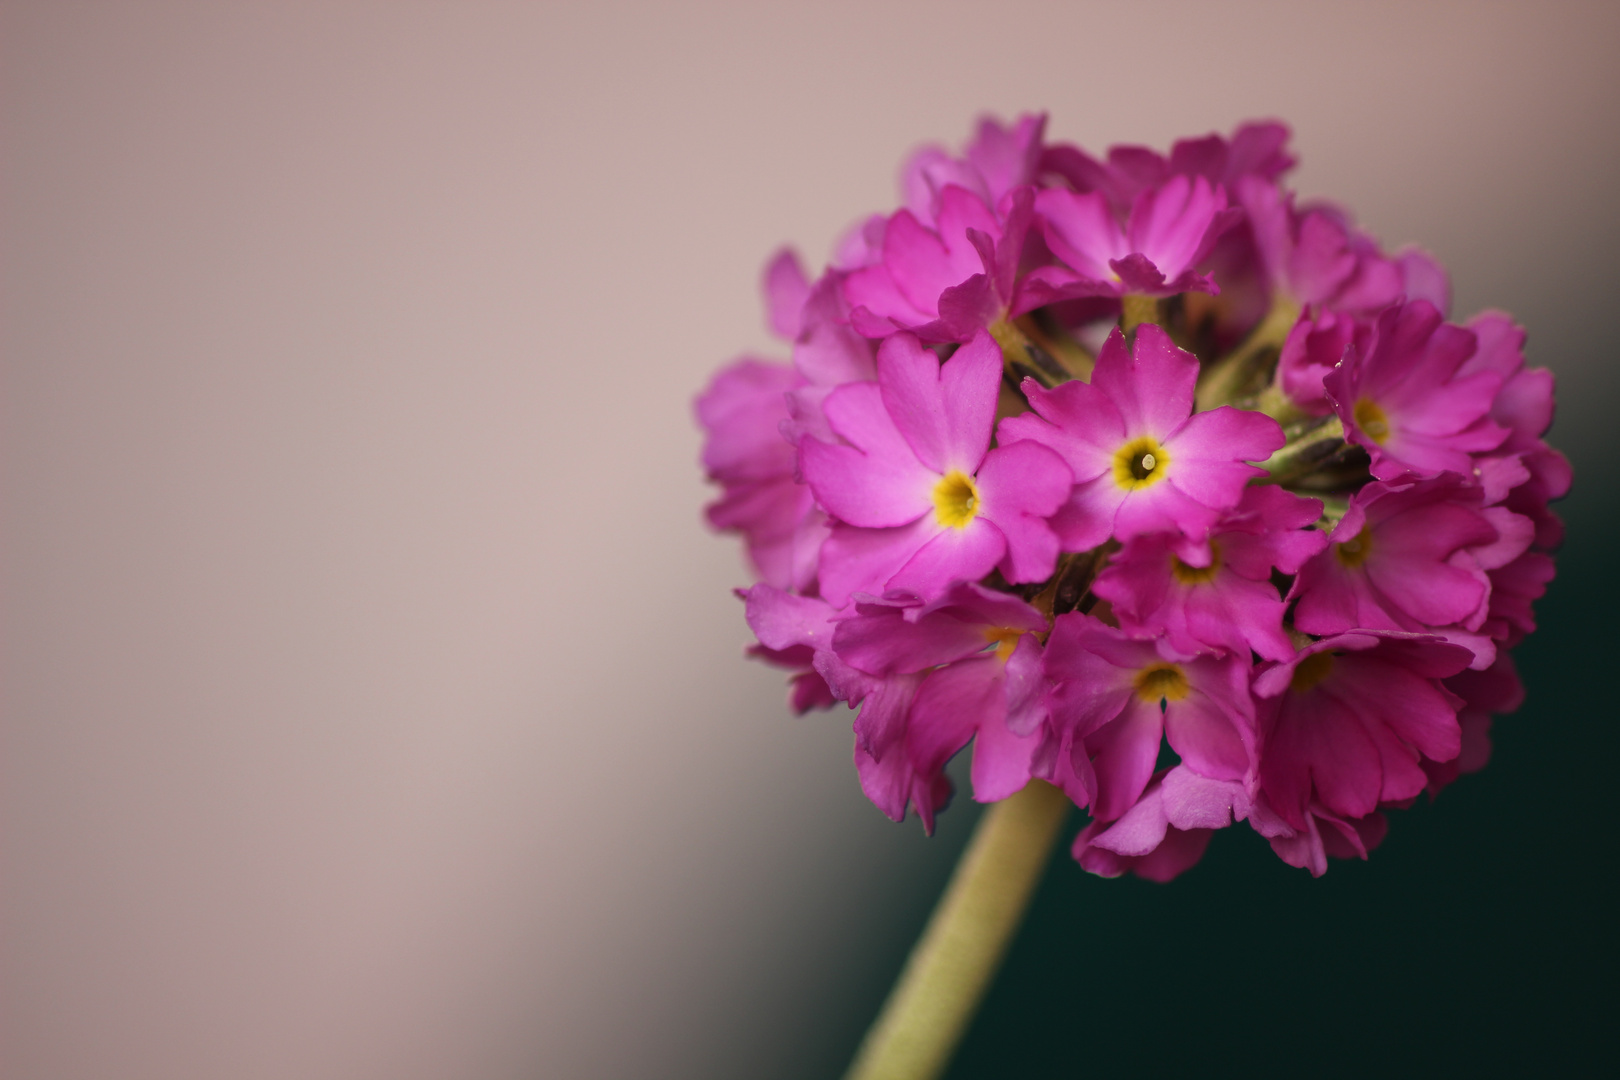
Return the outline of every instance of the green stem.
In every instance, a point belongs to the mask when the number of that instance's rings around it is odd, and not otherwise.
[[[1238,348],[1201,372],[1196,394],[1196,411],[1205,411],[1233,401],[1258,374],[1260,367],[1276,359],[1273,353],[1282,347],[1300,312],[1299,307],[1285,297],[1277,296],[1267,314]]]
[[[861,1046],[845,1080],[932,1080],[942,1074],[996,971],[1045,867],[1071,803],[1059,788],[1034,779],[1022,791],[990,807],[983,816],[942,897],[879,1016]]]
[[[1306,431],[1299,434],[1260,465],[1266,469],[1272,482],[1283,482],[1309,472],[1324,462],[1344,445],[1344,428],[1338,416],[1330,416],[1316,423]]]
[[[1156,297],[1134,294],[1127,294],[1121,297],[1122,312],[1120,325],[1126,335],[1132,335],[1138,327],[1144,323],[1158,323],[1162,321],[1159,301]]]

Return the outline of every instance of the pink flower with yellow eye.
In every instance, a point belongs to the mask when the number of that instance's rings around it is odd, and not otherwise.
[[[1086,551],[1111,537],[1123,540],[1151,532],[1176,532],[1201,540],[1224,512],[1238,505],[1247,482],[1264,471],[1245,462],[1265,460],[1286,441],[1278,422],[1260,413],[1226,406],[1194,415],[1192,411],[1199,364],[1192,355],[1176,347],[1162,328],[1147,324],[1138,329],[1133,352],[1117,328],[1102,348],[1090,383],[1071,381],[1048,390],[1027,379],[1022,388],[1034,412],[1003,420],[998,431],[1003,445],[1027,439],[1058,452],[1074,474],[1075,486],[1051,522],[1067,550]]]
[[[1324,387],[1344,426],[1347,440],[1365,448],[1371,456],[1370,472],[1378,479],[1392,479],[1407,473],[1429,478],[1447,470],[1470,476],[1474,463],[1470,455],[1496,449],[1510,433],[1490,417],[1491,407],[1505,379],[1494,370],[1468,371],[1464,365],[1478,351],[1478,334],[1446,322],[1433,304],[1420,300],[1390,307],[1379,316],[1371,346],[1353,350],[1324,380]]]
[[[1052,574],[1059,542],[1046,520],[1061,504],[1071,484],[1070,472],[1056,453],[1030,442],[989,450],[1001,372],[1001,350],[983,330],[943,365],[910,334],[895,334],[879,350],[877,382],[846,384],[828,396],[822,408],[832,432],[846,442],[837,445],[812,437],[800,441],[802,473],[819,503],[837,522],[821,552],[821,595],[840,607],[856,592],[879,595],[894,589],[931,601],[955,581],[980,579],[998,567],[1009,582],[1038,581]]]

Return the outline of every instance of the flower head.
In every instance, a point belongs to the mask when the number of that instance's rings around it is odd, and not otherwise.
[[[1553,376],[1526,363],[1523,330],[1497,311],[1453,323],[1445,268],[1417,249],[1389,252],[1334,204],[1300,202],[1286,185],[1288,129],[1271,121],[1178,142],[1166,153],[1127,144],[1096,155],[1048,138],[1043,114],[1008,123],[983,119],[962,153],[925,146],[903,166],[901,206],[859,219],[818,276],[786,249],[771,258],[762,279],[769,328],[791,346],[791,361],[745,358],[720,371],[697,401],[706,474],[721,488],[708,520],[743,537],[758,581],[742,595],[755,658],[787,670],[795,710],[849,706],[861,788],[892,819],[915,812],[929,831],[952,794],[945,763],[970,746],[972,797],[994,802],[1041,778],[1090,814],[1071,851],[1090,872],[1168,880],[1197,864],[1215,831],[1246,824],[1284,861],[1319,876],[1334,858],[1367,858],[1390,827],[1386,813],[1486,765],[1492,722],[1524,698],[1509,651],[1533,630],[1564,528],[1550,505],[1570,490],[1569,462],[1544,440],[1553,415]]]

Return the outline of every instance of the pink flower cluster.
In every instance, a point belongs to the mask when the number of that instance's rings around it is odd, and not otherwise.
[[[814,282],[785,250],[765,270],[770,327],[792,345],[791,363],[744,358],[721,371],[697,401],[707,472],[723,491],[707,512],[714,527],[742,534],[760,581],[742,595],[760,659],[790,669],[796,710],[846,703],[856,709],[854,758],[864,792],[895,821],[913,807],[928,830],[952,793],[944,765],[971,742],[973,797],[999,801],[1038,778],[1058,786],[1091,815],[1072,852],[1090,872],[1168,880],[1199,860],[1214,830],[1246,822],[1288,863],[1322,874],[1328,856],[1365,856],[1386,831],[1383,814],[1486,764],[1491,715],[1516,708],[1523,694],[1508,651],[1535,627],[1531,606],[1550,580],[1562,525],[1548,506],[1570,488],[1569,464],[1541,439],[1553,419],[1552,375],[1524,364],[1523,331],[1498,312],[1452,324],[1445,270],[1418,250],[1388,254],[1337,206],[1299,201],[1281,180],[1293,164],[1284,126],[1267,122],[1176,144],[1168,154],[1122,145],[1100,158],[1044,138],[1045,117],[1027,115],[1008,128],[986,119],[961,156],[927,147],[904,166],[902,209],[858,223]]]

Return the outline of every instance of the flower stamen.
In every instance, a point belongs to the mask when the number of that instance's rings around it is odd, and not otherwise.
[[[1000,627],[995,627],[983,631],[986,639],[995,644],[995,654],[997,659],[1005,663],[1016,649],[1019,640],[1025,632],[1017,629]]]
[[[1359,567],[1371,554],[1372,546],[1371,525],[1364,525],[1357,535],[1349,540],[1334,544],[1334,552],[1340,564],[1347,568],[1352,569]]]
[[[1296,693],[1307,693],[1325,679],[1331,672],[1334,666],[1334,657],[1331,652],[1323,651],[1311,655],[1299,662],[1294,671],[1290,683],[1290,689]]]
[[[1190,691],[1188,680],[1178,665],[1171,663],[1159,663],[1140,669],[1135,679],[1135,687],[1138,697],[1145,702],[1179,701],[1187,697]]]
[[[1120,487],[1129,491],[1147,487],[1162,478],[1170,461],[1170,457],[1156,440],[1150,436],[1142,436],[1128,442],[1115,452],[1113,466],[1113,478]]]
[[[1353,411],[1354,420],[1358,428],[1376,443],[1382,445],[1388,438],[1391,432],[1387,416],[1379,406],[1368,398],[1362,398],[1357,401]]]
[[[959,470],[951,470],[934,486],[932,497],[938,522],[945,526],[960,529],[966,528],[975,517],[980,506],[979,492],[973,479]]]
[[[1183,585],[1196,585],[1207,584],[1214,580],[1221,563],[1219,551],[1212,542],[1211,547],[1211,560],[1208,566],[1201,567],[1190,565],[1173,554],[1171,556],[1171,570],[1176,581]]]

